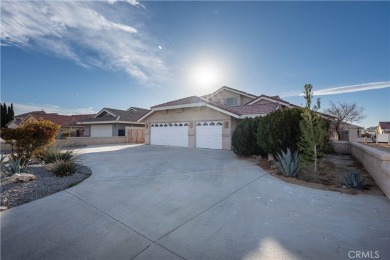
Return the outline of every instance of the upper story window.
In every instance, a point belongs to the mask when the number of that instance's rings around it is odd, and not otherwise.
[[[238,101],[237,98],[228,98],[224,99],[224,105],[231,106],[236,106],[238,105]]]

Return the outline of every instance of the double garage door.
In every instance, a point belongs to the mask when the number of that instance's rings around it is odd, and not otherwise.
[[[152,123],[150,128],[151,132],[151,145],[162,145],[179,146],[188,147],[188,132],[189,122],[172,122],[170,123]],[[208,121],[204,122],[196,122],[195,126],[196,128],[196,147],[203,148],[218,149],[222,149],[222,122],[218,121]]]

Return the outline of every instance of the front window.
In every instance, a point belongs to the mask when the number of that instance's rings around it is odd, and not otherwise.
[[[231,106],[236,106],[237,104],[237,98],[226,98],[224,101],[224,105]]]

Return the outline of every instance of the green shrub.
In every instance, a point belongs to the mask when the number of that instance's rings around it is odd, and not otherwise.
[[[256,136],[257,143],[260,148],[267,153],[272,153],[275,157],[281,150],[286,151],[288,147],[294,152],[298,149],[297,144],[298,144],[301,133],[299,126],[300,122],[302,119],[301,115],[303,110],[300,108],[293,108],[289,109],[278,110],[271,113],[262,118],[261,123],[259,124]]]
[[[295,177],[298,175],[299,167],[299,156],[297,151],[296,150],[293,154],[289,148],[287,148],[287,152],[285,154],[282,150],[281,153],[276,156],[277,160],[278,160],[277,165],[278,168],[284,176],[289,177]]]
[[[257,130],[262,118],[247,118],[238,125],[233,133],[232,138],[232,149],[235,154],[239,156],[243,156],[247,157],[253,155],[263,155],[264,151],[257,145],[256,140],[256,134]]]
[[[63,177],[72,175],[77,171],[78,167],[74,160],[65,161],[61,160],[55,161],[52,165],[50,170],[55,174],[58,176]]]
[[[22,173],[26,173],[28,167],[28,163],[22,164],[21,163],[21,159],[16,159],[18,160],[10,160],[9,165],[9,169],[12,174],[18,173],[18,174]]]
[[[365,188],[365,183],[364,178],[361,178],[361,176],[359,173],[355,172],[350,172],[344,176],[345,184],[348,188],[362,190]]]
[[[56,162],[57,161],[69,161],[73,159],[75,159],[76,156],[73,150],[68,150],[64,152],[61,151],[60,148],[58,148],[54,146],[50,146],[41,153],[40,158],[43,161],[47,164]]]

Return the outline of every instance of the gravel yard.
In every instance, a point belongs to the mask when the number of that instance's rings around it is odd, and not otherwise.
[[[41,164],[30,165],[28,169],[28,173],[34,174],[38,179],[25,183],[20,182],[18,183],[13,182],[1,171],[1,206],[4,207],[10,208],[39,199],[57,192],[64,190],[77,184],[87,178],[91,175],[91,171],[88,167],[79,165],[79,168],[75,174],[65,177],[58,177],[53,173],[49,171]]]

